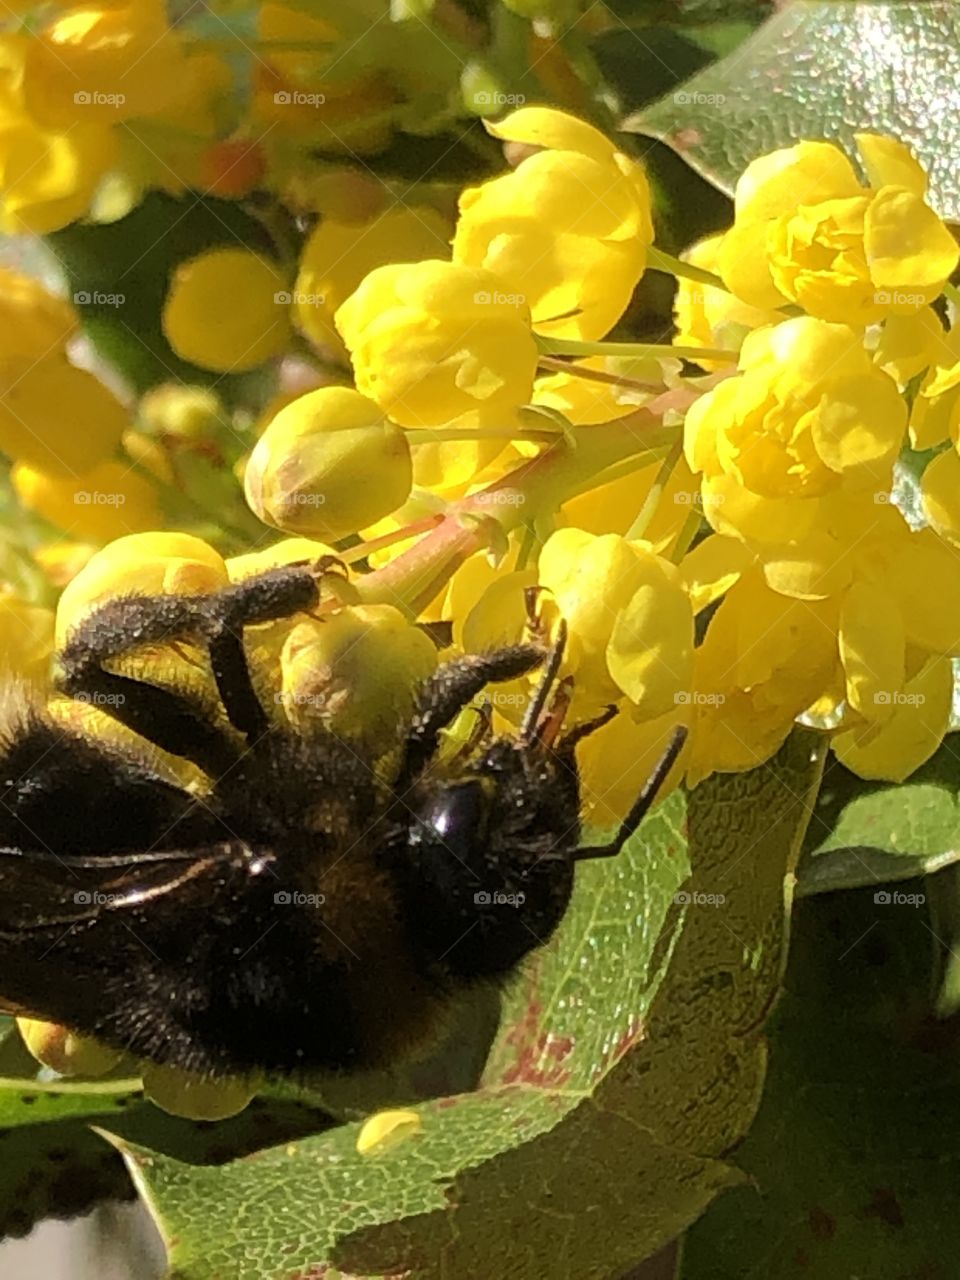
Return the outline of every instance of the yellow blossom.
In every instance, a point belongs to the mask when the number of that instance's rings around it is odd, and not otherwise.
[[[575,692],[583,709],[618,701],[625,693],[637,706],[639,716],[655,718],[677,704],[678,694],[688,689],[693,656],[693,611],[676,567],[655,554],[649,544],[609,534],[597,537],[572,528],[555,532],[544,545],[539,562],[539,582],[569,629],[565,668],[575,679]]]
[[[402,726],[410,721],[417,689],[437,666],[437,652],[432,640],[397,609],[388,605],[358,605],[345,607],[321,619],[307,619],[291,627],[281,654],[282,688],[278,697],[287,720],[301,731],[322,725],[342,737],[370,745],[378,756],[395,746]]]
[[[354,222],[340,221],[327,217],[321,220],[304,245],[292,297],[296,324],[313,343],[341,348],[341,341],[333,322],[336,311],[370,271],[393,260],[412,262],[432,258],[447,252],[451,231],[447,221],[429,206],[411,207],[396,205],[368,221]]]
[[[0,396],[0,451],[52,475],[75,477],[113,454],[127,424],[127,413],[115,396],[91,373],[72,365],[63,354],[55,353],[43,358],[25,362],[18,370],[8,366],[4,372],[5,388]]]
[[[680,276],[674,300],[675,344],[681,346],[706,347],[737,351],[747,333],[762,326],[775,323],[782,318],[774,309],[753,306],[724,289]],[[717,272],[723,237],[717,233],[692,244],[680,257],[694,266],[713,272]],[[703,367],[709,369],[725,367],[718,362],[702,360]]]
[[[240,247],[209,250],[179,265],[172,279],[163,312],[163,331],[173,349],[181,358],[215,371],[238,373],[255,368],[284,351],[289,339],[289,296],[284,275],[276,263]]]
[[[180,38],[169,24],[164,0],[134,0],[130,3],[81,3],[58,14],[29,41],[24,68],[25,103],[30,114],[42,125],[65,129],[89,119],[113,122],[150,114],[162,108],[177,89],[183,75],[184,59]]]
[[[54,611],[29,603],[10,590],[0,590],[0,669],[7,675],[19,676],[29,682],[42,685],[49,679],[49,670],[54,644]]]
[[[523,107],[487,129],[498,138],[542,148],[522,160],[514,171],[463,191],[453,249],[455,261],[492,270],[527,300],[537,332],[552,336],[588,339],[602,338],[623,314],[646,265],[647,250],[653,238],[649,190],[643,168],[588,123],[551,108]]]
[[[144,532],[159,526],[162,517],[155,487],[125,464],[108,460],[75,478],[47,474],[24,463],[17,463],[10,474],[13,486],[24,507],[37,513],[70,535],[87,542],[104,543],[129,533]]]
[[[860,326],[896,312],[915,312],[936,298],[956,266],[960,251],[950,232],[926,202],[927,176],[904,144],[867,133],[856,138],[871,184],[864,188],[846,157],[833,143],[805,141],[752,161],[737,184],[734,227],[724,236],[720,252],[720,271],[727,286],[741,299],[762,309],[795,302],[813,316]]]
[[[93,608],[107,598],[124,594],[197,594],[216,590],[226,585],[228,578],[223,558],[204,541],[187,533],[133,533],[115,540],[98,552],[64,590],[57,607],[57,644],[62,644],[68,632]]]
[[[738,771],[751,768],[772,756],[788,735],[796,717],[814,703],[833,680],[839,664],[836,639],[837,607],[834,602],[809,603],[788,599],[769,589],[758,570],[744,574],[728,591],[710,620],[703,643],[697,648],[692,688],[687,696],[692,713],[692,729],[686,780],[692,785],[715,771]]]
[[[770,544],[801,536],[814,526],[819,512],[816,500],[835,491],[888,493],[892,482],[892,469],[904,436],[907,410],[893,380],[872,364],[853,329],[807,317],[800,317],[751,333],[744,342],[737,377],[726,379],[695,403],[686,414],[684,448],[690,467],[703,473],[702,495],[705,514],[715,529]]]
[[[479,410],[492,419],[530,400],[538,356],[527,305],[490,271],[447,262],[430,260],[411,264],[393,264],[374,269],[336,312],[336,325],[352,356],[358,390],[376,402],[394,421],[409,427],[442,425],[468,411]]]
[[[412,478],[411,453],[404,434],[372,401],[349,388],[324,387],[301,396],[279,411],[256,444],[245,470],[245,492],[250,506],[262,520],[286,531],[315,535],[334,540],[353,533],[398,509],[409,496]]]

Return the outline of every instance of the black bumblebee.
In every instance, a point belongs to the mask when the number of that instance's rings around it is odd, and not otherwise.
[[[212,783],[201,799],[161,773],[149,756],[63,729],[39,709],[24,709],[0,746],[0,992],[7,1008],[59,1023],[143,1058],[210,1076],[362,1069],[384,1065],[425,1040],[464,986],[503,978],[553,933],[569,904],[577,859],[615,854],[639,824],[683,743],[680,731],[610,845],[580,848],[579,784],[575,742],[608,718],[561,733],[563,707],[556,688],[562,646],[519,645],[442,664],[422,688],[388,787],[354,748],[326,730],[304,737],[270,720],[250,676],[244,629],[316,608],[320,595],[318,567],[295,565],[268,571],[211,595],[116,598],[95,610],[69,637],[57,660],[61,691],[100,705],[147,741],[202,768]],[[545,663],[544,675],[517,736],[480,735],[455,759],[438,759],[441,730],[492,681],[515,678]],[[109,669],[137,647],[189,641],[206,648],[226,722],[190,696]]]

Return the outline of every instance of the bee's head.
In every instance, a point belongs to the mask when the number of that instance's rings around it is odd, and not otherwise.
[[[579,785],[572,752],[559,754],[516,739],[499,738],[454,773],[426,776],[409,796],[404,857],[410,910],[417,921],[420,941],[453,972],[476,977],[508,971],[527,953],[548,940],[564,915],[573,888],[573,854],[579,842]]]

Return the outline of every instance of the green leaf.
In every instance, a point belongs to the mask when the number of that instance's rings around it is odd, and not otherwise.
[[[478,1091],[420,1104],[421,1132],[378,1154],[359,1156],[355,1124],[216,1168],[193,1167],[116,1138],[169,1246],[173,1275],[185,1280],[272,1280],[335,1266],[357,1277],[405,1271],[420,1280],[461,1275],[510,1276],[512,1280],[613,1276],[666,1244],[738,1177],[724,1156],[746,1131],[756,1110],[764,1073],[763,1020],[780,986],[792,870],[821,763],[816,736],[797,731],[773,763],[748,774],[710,779],[691,794],[671,796],[618,859],[582,865],[575,900],[556,939],[509,993],[501,1032]]]
[[[949,734],[936,754],[903,784],[865,782],[834,760],[828,765],[807,834],[804,852],[798,871],[798,893],[807,894],[893,882],[936,871],[960,860],[960,734]]]
[[[930,174],[931,201],[944,218],[960,219],[960,178],[955,160],[960,140],[960,85],[956,70],[956,53],[960,38],[960,9],[953,1],[887,4],[846,0],[813,3],[799,0],[783,8],[742,46],[626,121],[624,128],[659,138],[675,149],[699,172],[729,194],[746,166],[753,158],[801,139],[833,138],[854,155],[853,135],[860,130],[894,134],[911,144]]]
[[[955,1202],[960,1166],[960,1022],[937,1023],[931,1017],[929,990],[930,934],[922,907],[875,904],[870,891],[804,900],[796,910],[785,996],[770,1025],[770,1069],[766,1092],[755,1124],[735,1157],[751,1181],[719,1200],[687,1235],[679,1280],[915,1280],[953,1277],[960,1236],[948,1207]]]

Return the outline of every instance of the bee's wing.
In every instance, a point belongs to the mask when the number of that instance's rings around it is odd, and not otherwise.
[[[216,1014],[217,994],[229,989],[236,967],[277,921],[271,858],[237,840],[198,848],[104,857],[69,857],[0,850],[0,1008],[61,1024],[148,1058],[173,1061],[201,1071],[225,1071],[226,1059],[200,1035],[197,1020]]]
[[[52,939],[73,927],[88,926],[109,914],[139,913],[150,903],[194,883],[200,893],[227,873],[240,871],[254,857],[248,847],[237,841],[191,850],[165,850],[109,856],[61,856],[0,847],[0,940],[17,938],[24,945],[27,935],[50,935]]]

